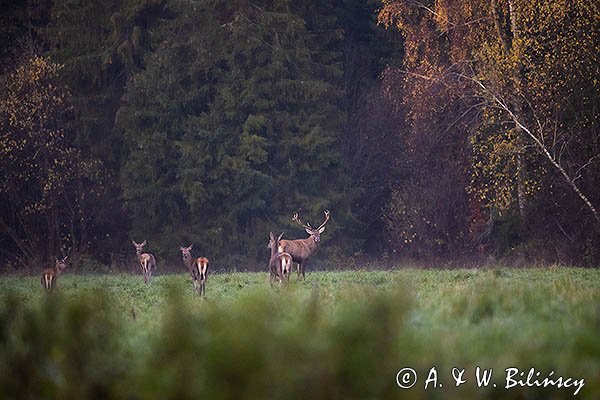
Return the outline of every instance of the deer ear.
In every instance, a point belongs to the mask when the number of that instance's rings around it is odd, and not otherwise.
[[[143,246],[145,246],[147,243],[147,241],[145,240],[140,244]]]
[[[270,235],[270,239],[274,239],[274,235],[271,231],[269,234]]]
[[[325,226],[322,227],[318,230],[319,234],[323,233],[325,229]]]
[[[68,255],[64,257],[62,261],[63,262],[65,262],[68,258],[69,256]]]
[[[313,231],[311,229],[307,228],[305,228],[305,230],[309,235],[313,235]]]
[[[193,246],[193,244],[190,244],[191,245],[187,247],[189,248],[187,249],[192,250]]]
[[[138,244],[133,240],[131,241],[134,246],[135,246]]]
[[[282,236],[283,238],[284,233],[282,232],[278,237],[277,241],[278,239],[278,241],[281,240]]]

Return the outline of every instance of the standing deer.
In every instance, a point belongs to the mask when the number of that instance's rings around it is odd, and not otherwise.
[[[290,240],[283,240],[279,241],[278,252],[286,252],[291,255],[293,262],[298,263],[298,278],[301,274],[304,280],[305,276],[304,263],[318,248],[320,241],[320,234],[324,232],[325,227],[330,217],[329,209],[324,211],[325,219],[320,226],[316,228],[312,228],[309,223],[305,224],[301,221],[297,212],[293,215],[292,220],[301,225],[310,236],[304,239]]]
[[[270,260],[269,261],[270,283],[273,287],[273,282],[277,279],[281,281],[285,286],[289,286],[289,277],[291,272],[292,262],[292,256],[286,252],[279,252],[281,238],[284,234],[282,233],[276,238],[274,234],[270,231],[270,239],[267,247],[271,250]]]
[[[198,289],[197,291],[200,296],[205,296],[205,287],[207,279],[209,259],[205,257],[200,257],[195,260],[192,267],[198,271]]]
[[[182,252],[182,256],[184,265],[187,269],[191,277],[193,285],[195,290],[197,289],[197,270],[195,270],[192,266],[193,258],[192,260],[191,250],[193,246],[194,245],[191,245],[187,247],[180,247],[180,251]]]
[[[150,280],[152,275],[152,271],[156,268],[156,260],[153,254],[147,253],[142,253],[142,249],[147,244],[146,240],[139,244],[132,240],[132,243],[136,250],[136,255],[144,277],[144,282],[147,284]]]
[[[182,252],[183,262],[191,276],[195,291],[200,295],[205,294],[205,285],[207,278],[209,260],[205,257],[193,258],[191,252],[193,245],[186,247],[180,247],[180,251]]]
[[[53,268],[49,268],[45,269],[42,273],[41,280],[42,285],[46,291],[50,293],[53,292],[56,284],[58,277],[67,266],[66,262],[68,255],[61,260],[55,259],[55,264]]]

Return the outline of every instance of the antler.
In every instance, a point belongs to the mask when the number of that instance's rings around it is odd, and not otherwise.
[[[324,211],[325,219],[323,222],[316,230],[319,230],[325,226],[328,221],[330,217],[330,211],[328,210],[326,210]]]
[[[307,224],[302,223],[302,222],[299,217],[298,212],[295,212],[293,215],[292,220],[296,222],[300,225],[306,229],[308,229],[312,230],[312,228],[309,223]]]
[[[303,227],[307,229],[314,230],[318,230],[324,227],[328,221],[330,217],[330,213],[328,209],[324,211],[325,219],[323,222],[318,228],[314,229],[311,227],[309,223],[305,224],[301,221],[299,217],[298,212],[294,213],[292,220],[296,222]]]

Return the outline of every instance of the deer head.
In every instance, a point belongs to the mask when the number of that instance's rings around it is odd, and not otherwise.
[[[69,256],[65,256],[62,260],[59,260],[57,257],[55,260],[55,270],[59,275],[67,266],[66,261],[68,257]]]
[[[145,240],[140,244],[139,244],[133,240],[132,241],[133,246],[136,248],[136,252],[139,256],[142,252],[143,248],[147,243],[147,241]]]
[[[316,228],[312,228],[309,223],[305,224],[301,221],[297,212],[293,214],[292,220],[296,222],[304,228],[307,233],[311,236],[316,243],[320,243],[320,234],[324,232],[325,227],[330,217],[330,213],[328,209],[324,211],[325,218],[320,226]]]
[[[187,247],[180,247],[180,251],[182,252],[183,260],[187,262],[191,261],[192,258],[191,251],[193,247],[193,245],[191,245]]]
[[[283,236],[285,234],[283,233],[282,233],[276,238],[274,234],[270,231],[270,239],[268,243],[267,248],[271,250],[273,254],[278,252],[278,246],[279,242]]]

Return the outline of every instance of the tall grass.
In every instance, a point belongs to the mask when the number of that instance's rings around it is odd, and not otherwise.
[[[509,366],[540,371],[542,379],[553,369],[558,376],[585,378],[585,385],[577,397],[595,400],[600,392],[600,270],[559,269],[499,270],[439,271],[430,270],[321,272],[308,275],[306,282],[293,281],[289,290],[269,288],[267,274],[243,273],[211,275],[205,300],[194,295],[189,277],[183,275],[157,276],[150,285],[144,285],[140,276],[62,276],[55,294],[47,297],[36,278],[0,277],[0,393],[2,398],[56,398],[67,399],[100,398],[155,399],[173,398],[244,399],[531,398],[573,398],[573,388],[525,387],[505,389],[501,377]],[[497,387],[478,388],[474,379],[475,367],[493,368]],[[396,374],[404,367],[412,367],[420,378],[412,389],[401,389],[396,383]],[[453,367],[464,368],[468,382],[456,388],[451,373]],[[429,372],[435,366],[442,387],[423,389]]]

